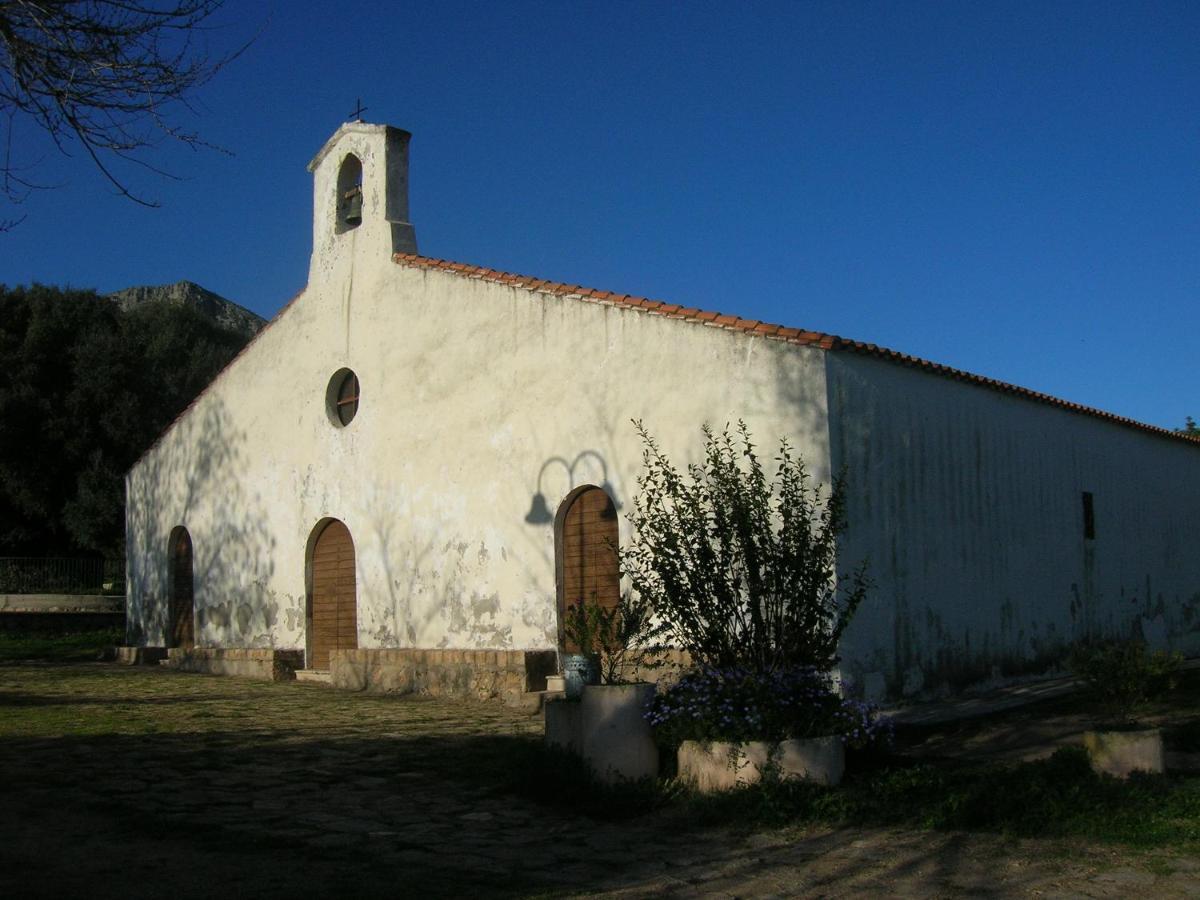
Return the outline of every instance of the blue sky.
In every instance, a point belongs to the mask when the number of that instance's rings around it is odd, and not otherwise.
[[[219,52],[262,30],[255,41],[197,95],[197,113],[179,117],[230,154],[164,147],[151,158],[184,178],[175,182],[133,170],[133,185],[163,204],[147,210],[120,199],[80,156],[62,159],[27,125],[15,124],[14,152],[40,161],[37,178],[60,186],[28,198],[24,223],[0,238],[0,282],[67,284],[101,289],[191,279],[268,317],[304,286],[311,240],[311,182],[304,166],[362,97],[367,119],[411,130],[411,213],[423,254],[733,313],[868,341],[1158,425],[1175,428],[1200,411],[1195,345],[1200,322],[1200,3],[534,3],[232,2],[203,39]]]

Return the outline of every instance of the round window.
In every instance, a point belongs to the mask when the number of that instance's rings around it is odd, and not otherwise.
[[[360,395],[359,381],[355,373],[348,369],[341,369],[332,377],[327,390],[327,411],[332,422],[339,426],[346,426],[353,420],[358,410]]]

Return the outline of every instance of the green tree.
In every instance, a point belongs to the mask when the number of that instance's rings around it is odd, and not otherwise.
[[[1187,416],[1185,422],[1185,427],[1176,430],[1176,433],[1195,438],[1200,438],[1200,427],[1191,416]]]
[[[0,289],[0,357],[7,363],[0,373],[0,518],[0,555],[41,555],[87,553],[122,555],[124,540],[124,472],[245,343],[244,337],[219,327],[193,309],[154,303],[125,312],[92,291],[65,290],[35,285],[28,288]]]
[[[635,531],[631,545],[621,551],[622,569],[657,624],[649,641],[686,649],[696,664],[718,668],[740,666],[762,674],[810,665],[825,671],[837,663],[837,643],[868,589],[864,566],[839,578],[837,571],[837,538],[846,528],[844,480],[836,478],[827,496],[811,484],[802,462],[782,440],[773,479],[767,477],[745,424],[739,422],[736,437],[727,429],[719,434],[704,426],[704,462],[689,466],[686,477],[673,466],[639,421],[634,423],[644,443],[644,470],[630,520]]]

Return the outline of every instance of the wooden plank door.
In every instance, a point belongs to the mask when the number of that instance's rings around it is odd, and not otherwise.
[[[313,553],[312,570],[312,609],[309,669],[329,669],[329,652],[334,649],[357,649],[356,589],[355,558],[353,541],[348,529],[342,522],[334,520],[326,526],[318,537]]]
[[[566,609],[582,600],[612,609],[619,604],[620,573],[618,553],[618,525],[615,508],[610,497],[601,488],[589,487],[574,496],[565,514],[561,530],[562,579],[558,602],[560,637],[563,647],[569,652],[577,652],[580,648],[567,640],[563,628]]]
[[[171,576],[169,610],[169,647],[190,648],[194,646],[194,589],[192,544],[186,528],[178,527],[172,536],[171,545]]]

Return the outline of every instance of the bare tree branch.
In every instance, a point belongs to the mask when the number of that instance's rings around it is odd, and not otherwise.
[[[7,115],[7,146],[11,146],[13,123],[23,119],[43,131],[66,156],[77,143],[119,194],[146,207],[159,203],[137,191],[114,169],[113,162],[138,164],[159,174],[171,176],[147,162],[140,154],[168,139],[196,148],[218,149],[172,120],[180,108],[191,113],[191,96],[244,48],[226,56],[214,57],[196,40],[225,0],[0,0],[0,114]],[[22,203],[33,185],[18,175],[10,153],[6,151],[0,167],[4,197],[11,203]]]

